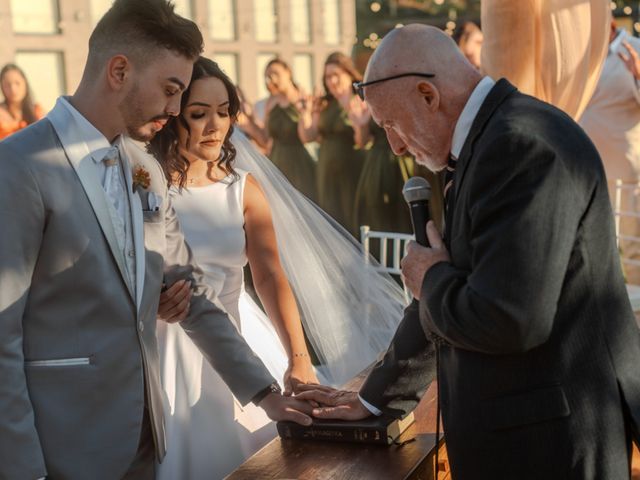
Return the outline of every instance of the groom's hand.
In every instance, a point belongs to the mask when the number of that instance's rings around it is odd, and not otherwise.
[[[278,421],[284,420],[288,421],[292,421],[302,425],[310,425],[312,422],[310,415],[313,408],[309,403],[299,400],[294,397],[284,396],[278,393],[271,393],[258,403],[258,406],[264,409],[267,415],[271,420]]]
[[[320,385],[302,385],[298,388],[303,392],[296,395],[296,399],[319,403],[321,406],[313,409],[311,414],[315,417],[325,419],[354,420],[358,420],[363,419],[371,415],[371,412],[363,405],[358,396],[357,392],[338,390],[331,387]]]

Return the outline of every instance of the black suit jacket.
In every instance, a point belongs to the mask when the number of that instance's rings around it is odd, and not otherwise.
[[[424,335],[444,341],[440,348],[440,389],[442,413],[453,477],[457,480],[493,478],[518,479],[620,479],[629,477],[628,450],[631,434],[637,439],[640,422],[640,337],[622,277],[604,171],[597,151],[578,125],[560,110],[521,93],[505,80],[499,81],[487,96],[473,124],[458,161],[454,187],[448,205],[445,240],[452,262],[435,264],[424,277],[420,302],[410,305],[387,354],[370,375],[360,393],[365,400],[387,412],[396,414],[412,409],[434,376],[434,344]]]

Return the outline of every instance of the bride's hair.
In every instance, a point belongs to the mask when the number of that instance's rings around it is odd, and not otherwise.
[[[190,140],[190,131],[189,126],[182,113],[189,99],[191,86],[195,80],[212,77],[219,79],[224,85],[229,97],[229,115],[231,119],[231,125],[223,142],[220,158],[216,162],[226,174],[231,174],[237,178],[233,165],[236,155],[236,149],[232,143],[231,138],[240,108],[240,101],[235,87],[231,80],[214,61],[204,57],[199,57],[194,65],[190,85],[183,94],[181,100],[181,113],[176,117],[171,118],[167,124],[148,144],[147,151],[158,159],[163,169],[169,185],[175,185],[181,189],[185,186],[190,163],[179,151],[178,127],[183,127],[187,132],[187,147]]]

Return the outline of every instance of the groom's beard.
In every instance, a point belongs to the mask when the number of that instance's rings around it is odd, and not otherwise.
[[[140,90],[137,83],[126,96],[119,106],[126,128],[127,135],[132,139],[143,142],[149,142],[159,132],[170,117],[164,113],[151,116],[147,113],[143,107],[143,101],[140,100]]]

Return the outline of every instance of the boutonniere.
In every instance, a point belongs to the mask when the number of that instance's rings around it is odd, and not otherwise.
[[[132,181],[133,179],[133,186],[132,184],[134,194],[139,188],[145,190],[149,188],[151,181],[150,175],[148,171],[144,167],[140,166],[136,166],[133,170]]]

